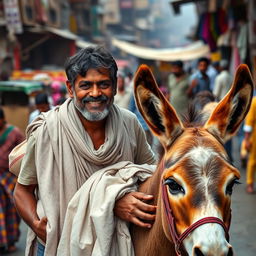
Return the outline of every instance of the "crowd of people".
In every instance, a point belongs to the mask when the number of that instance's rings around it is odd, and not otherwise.
[[[10,252],[15,250],[15,243],[19,237],[19,227],[20,217],[26,222],[29,228],[26,251],[26,255],[58,255],[58,244],[61,237],[67,209],[69,202],[85,181],[95,172],[105,167],[124,161],[128,161],[135,164],[155,164],[157,157],[152,150],[156,142],[147,125],[137,108],[133,94],[132,79],[123,72],[118,70],[115,60],[109,52],[102,47],[89,47],[81,50],[66,61],[65,68],[67,77],[66,89],[57,81],[51,84],[51,94],[44,92],[35,95],[35,110],[30,114],[28,127],[26,133],[26,150],[20,159],[19,173],[18,178],[9,171],[8,155],[14,147],[25,139],[18,128],[6,123],[3,110],[0,108],[0,147],[1,153],[0,168],[0,252]],[[203,109],[207,103],[219,101],[227,94],[232,82],[232,76],[229,71],[229,64],[227,60],[222,60],[217,63],[210,63],[209,59],[204,57],[198,60],[195,72],[189,73],[184,69],[184,63],[178,60],[171,63],[172,69],[168,77],[166,85],[160,84],[163,93],[174,107],[181,118],[185,115],[190,102],[194,102],[196,107]],[[155,206],[150,204],[153,196],[136,192],[129,192],[115,203],[114,214],[123,220],[145,228],[150,228],[155,215]],[[250,154],[247,167],[247,193],[253,193],[256,145],[251,138],[256,138],[255,125],[256,100],[254,99],[244,126],[244,144],[246,149]],[[231,161],[233,161],[232,152],[232,141],[228,141],[225,146]]]

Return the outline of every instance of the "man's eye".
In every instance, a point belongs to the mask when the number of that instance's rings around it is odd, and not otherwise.
[[[91,86],[91,84],[89,84],[83,83],[85,84],[81,84],[80,87],[80,88],[85,89],[89,89]]]
[[[170,178],[169,178],[165,180],[164,184],[167,185],[168,185],[169,191],[171,194],[176,195],[180,193],[186,194],[185,193],[185,191],[183,187],[177,183],[174,179]]]
[[[99,84],[99,86],[101,89],[105,89],[111,86],[111,83],[109,82],[103,82]]]

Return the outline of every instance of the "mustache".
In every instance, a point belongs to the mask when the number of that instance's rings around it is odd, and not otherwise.
[[[90,97],[83,98],[82,103],[84,104],[90,102],[106,101],[108,100],[108,97],[104,95],[101,95],[97,97],[88,96]]]

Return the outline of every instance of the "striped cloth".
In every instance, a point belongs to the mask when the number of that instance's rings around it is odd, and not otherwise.
[[[2,173],[0,171],[0,247],[6,247],[13,244],[17,241],[18,241],[20,233],[19,228],[20,218],[13,203],[13,192],[16,181],[16,177],[11,173],[8,170]]]

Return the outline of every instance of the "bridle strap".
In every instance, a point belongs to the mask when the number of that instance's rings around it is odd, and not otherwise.
[[[170,206],[167,194],[166,186],[163,182],[162,185],[162,196],[164,204],[165,211],[167,218],[169,230],[172,239],[175,245],[176,254],[179,256],[181,255],[180,252],[180,248],[183,241],[191,232],[200,226],[209,223],[216,223],[222,226],[225,232],[225,235],[228,242],[229,240],[229,235],[228,230],[229,232],[229,225],[227,228],[224,222],[220,219],[216,217],[206,217],[199,220],[194,223],[190,226],[180,235],[178,235],[175,224],[175,220],[174,217],[173,212]]]
[[[227,241],[229,241],[229,237],[228,230],[226,226],[222,220],[216,217],[206,217],[197,221],[187,228],[179,237],[179,241],[180,243],[194,230],[198,227],[205,224],[210,223],[216,223],[222,226],[225,232],[226,237]]]

